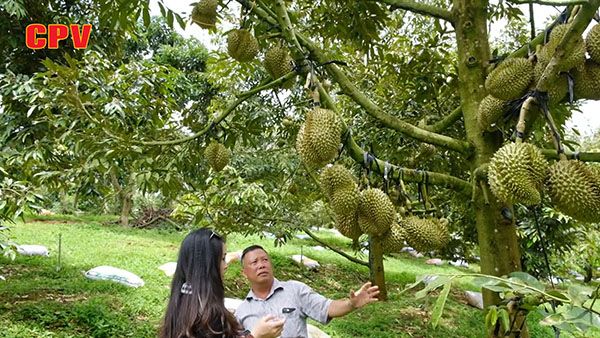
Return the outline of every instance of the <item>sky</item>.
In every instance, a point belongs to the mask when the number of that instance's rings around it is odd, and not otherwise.
[[[589,136],[600,128],[600,101],[587,101],[583,103],[581,108],[582,112],[573,112],[571,119],[567,122],[567,126],[576,128],[583,135]],[[207,31],[194,24],[188,25],[185,31],[181,30],[175,23],[178,32],[186,37],[193,36],[202,42],[209,50],[216,48],[211,36]],[[554,15],[560,12],[559,8],[551,6],[534,5],[534,11],[536,26],[539,30],[544,22],[548,21],[551,15]],[[162,0],[167,7],[176,12],[181,14],[184,19],[188,18],[192,8],[189,4],[197,0]],[[506,22],[501,21],[494,24],[490,29],[490,36],[497,36]],[[153,15],[161,15],[156,0],[152,0],[151,5],[151,11]],[[231,23],[222,23],[223,32],[234,27]],[[527,16],[529,12],[528,5],[520,5],[519,7]],[[231,9],[238,4],[234,1],[230,1],[229,5]],[[236,13],[239,10],[235,9]]]

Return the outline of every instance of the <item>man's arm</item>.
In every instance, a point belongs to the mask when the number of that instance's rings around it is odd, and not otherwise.
[[[379,290],[378,286],[371,286],[371,282],[366,282],[357,292],[351,291],[348,299],[333,300],[328,309],[328,317],[331,318],[341,317],[349,313],[355,309],[359,309],[368,304],[377,301],[377,295],[379,294]]]

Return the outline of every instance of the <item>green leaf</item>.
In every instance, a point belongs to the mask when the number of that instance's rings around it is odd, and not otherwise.
[[[173,28],[174,19],[173,12],[169,9],[167,12],[167,18],[166,16],[167,23],[170,28]]]
[[[483,285],[482,287],[495,292],[508,292],[513,290],[511,286],[509,284],[502,282],[501,283],[494,285]]]
[[[432,321],[431,323],[433,328],[437,327],[437,325],[440,319],[450,290],[452,285],[452,281],[450,280],[445,283],[443,288],[439,296],[436,301],[436,302],[432,311]]]
[[[497,321],[498,315],[496,306],[490,306],[486,315],[485,322],[486,327],[489,329],[494,327]]]
[[[150,12],[149,8],[146,6],[145,6],[142,13],[143,16],[143,20],[144,26],[149,26],[151,21]]]
[[[184,20],[179,14],[175,13],[175,17],[181,29],[185,30],[186,26],[186,24]]]
[[[569,302],[570,300],[568,296],[567,296],[563,293],[557,290],[552,290],[545,292],[553,296],[561,299],[561,301],[565,302]]]
[[[162,3],[162,1],[159,1],[158,3],[160,11],[162,16],[165,17],[166,15],[165,9]]]
[[[589,299],[591,294],[591,290],[587,288],[581,286],[575,285],[571,285],[568,289],[568,293],[570,300],[571,298],[572,305],[577,306],[582,306],[584,302],[588,300]]]
[[[507,332],[510,328],[510,318],[509,314],[507,310],[503,308],[501,308],[498,312],[498,316],[503,327],[504,332]]]
[[[434,290],[440,286],[444,285],[449,279],[448,277],[444,276],[437,276],[434,280],[430,282],[421,290],[416,293],[415,294],[415,298],[418,299],[425,297],[430,291]],[[422,277],[424,278],[419,278],[420,281],[423,281],[427,276]],[[431,278],[432,274],[428,276]]]
[[[530,275],[525,272],[517,271],[516,271],[509,274],[509,280],[512,281],[522,282],[522,284],[533,287],[541,291],[545,291],[545,286],[539,281],[534,277]]]

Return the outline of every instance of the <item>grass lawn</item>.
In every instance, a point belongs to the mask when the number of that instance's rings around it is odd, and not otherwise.
[[[47,246],[51,252],[50,257],[30,257],[18,256],[14,262],[0,256],[0,274],[7,279],[0,282],[0,337],[155,337],[167,302],[170,280],[158,267],[167,262],[176,260],[178,247],[185,233],[150,230],[127,229],[114,225],[103,225],[104,217],[45,217],[12,226],[13,239],[20,244],[39,244]],[[385,264],[389,301],[377,303],[320,327],[333,337],[363,337],[378,338],[401,337],[484,337],[483,317],[482,312],[465,305],[461,289],[475,289],[467,280],[453,288],[439,326],[435,330],[428,324],[434,299],[415,300],[412,293],[398,295],[406,284],[413,282],[417,274],[432,273],[457,273],[466,271],[446,265],[435,267],[424,264],[424,258],[415,259],[408,256],[388,257]],[[251,244],[260,244],[270,251],[275,267],[276,276],[280,279],[297,279],[310,285],[317,291],[331,298],[345,297],[350,289],[355,289],[368,279],[368,269],[350,262],[336,253],[311,249],[317,243],[311,240],[292,239],[286,246],[274,248],[272,240],[255,237],[232,236],[228,238],[228,251],[238,251]],[[87,280],[82,274],[87,270],[98,265],[110,265],[128,270],[144,279],[145,287],[134,289],[109,282]],[[239,264],[231,264],[226,274],[226,296],[240,298],[246,295],[249,287],[241,275]],[[322,266],[318,271],[309,271],[295,265],[289,256],[302,250],[308,256],[319,261]],[[552,331],[537,324],[539,317],[533,314],[528,322],[533,337],[552,337]],[[317,235],[338,245],[347,247],[349,243],[324,230]],[[57,270],[58,244],[59,233],[62,235],[62,267]]]

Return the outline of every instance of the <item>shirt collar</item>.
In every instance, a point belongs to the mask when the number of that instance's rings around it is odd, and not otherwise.
[[[281,283],[278,279],[274,278],[272,286],[265,300],[270,298],[277,290],[283,290],[283,283]],[[257,300],[261,300],[261,299],[255,296],[255,295],[251,288],[250,290],[246,297],[246,300],[250,300],[254,299]]]

